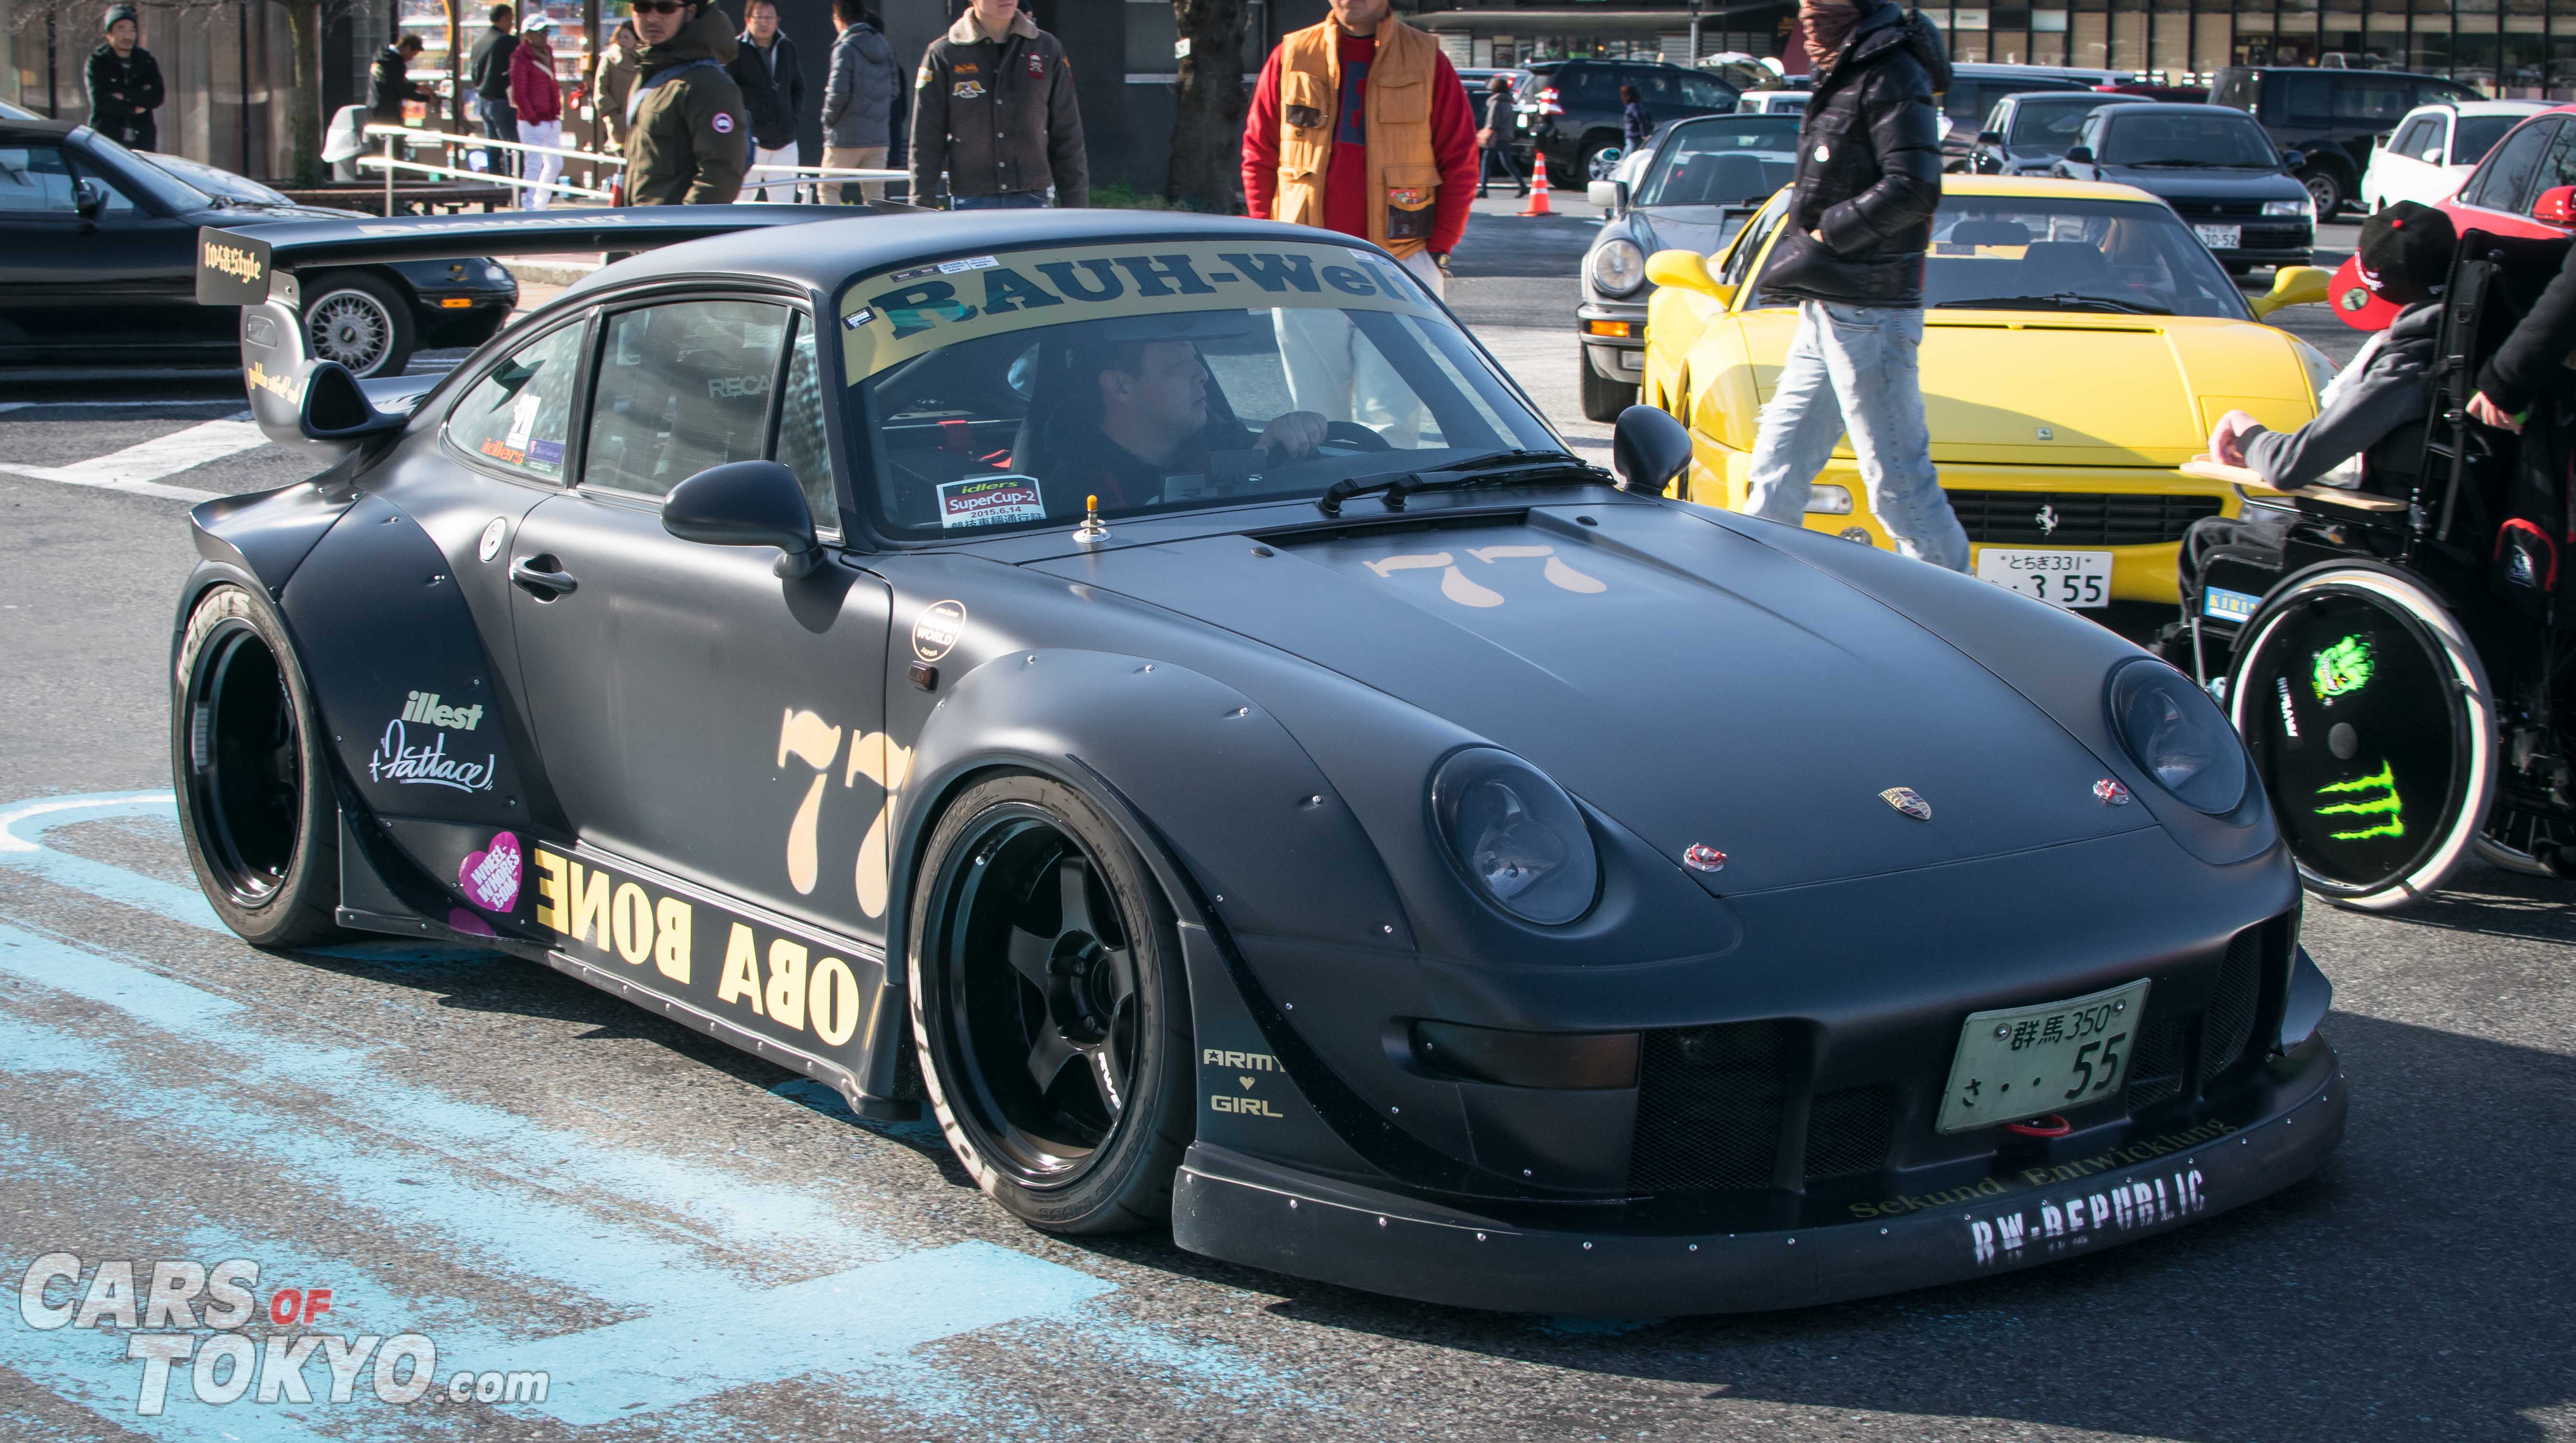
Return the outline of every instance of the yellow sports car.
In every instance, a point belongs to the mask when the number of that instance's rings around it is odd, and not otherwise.
[[[2277,430],[2305,424],[2334,366],[2310,345],[2258,319],[2283,305],[2325,299],[2327,273],[2307,266],[2280,270],[2271,293],[2250,305],[2201,241],[2162,200],[2129,186],[2046,179],[1947,175],[1927,266],[1920,372],[1935,465],[1974,548],[1977,576],[2063,606],[2098,609],[2116,601],[2174,604],[2176,545],[2193,519],[2238,510],[2229,486],[2179,474],[2225,412],[2241,408]],[[1786,205],[1782,191],[1713,258],[1682,250],[1654,254],[1641,399],[1682,419],[1696,443],[1688,499],[1733,508],[1744,502],[1760,407],[1769,398],[1798,322],[1793,302],[1763,295],[1759,280]],[[1871,545],[1891,544],[1872,516],[1846,440],[1819,478],[1807,524]]]

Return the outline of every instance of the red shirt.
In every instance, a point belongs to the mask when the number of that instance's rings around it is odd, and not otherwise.
[[[1343,81],[1335,140],[1324,183],[1325,227],[1365,239],[1368,230],[1367,163],[1365,139],[1364,78],[1376,51],[1376,38],[1337,33],[1337,57]],[[1431,118],[1432,147],[1441,178],[1428,250],[1437,255],[1451,252],[1463,237],[1476,178],[1475,123],[1464,87],[1446,55],[1435,53]],[[1248,113],[1243,148],[1243,176],[1248,212],[1254,218],[1271,219],[1276,195],[1280,127],[1279,78],[1281,51],[1275,46],[1264,66]]]

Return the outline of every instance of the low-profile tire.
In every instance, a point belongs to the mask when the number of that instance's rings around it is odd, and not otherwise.
[[[932,830],[914,891],[907,965],[912,1022],[925,1090],[951,1147],[982,1189],[1020,1219],[1051,1233],[1096,1234],[1166,1225],[1175,1172],[1195,1130],[1194,1066],[1187,990],[1173,911],[1143,859],[1113,820],[1078,790],[1038,774],[1008,773],[980,782],[956,798]]]
[[[1579,350],[1577,363],[1580,371],[1580,392],[1582,412],[1587,419],[1598,422],[1615,422],[1622,411],[1638,402],[1639,387],[1607,379],[1601,376],[1590,358]]]
[[[2261,776],[2305,885],[2323,899],[2378,912],[2406,905],[2436,890],[2473,848],[2487,822],[2498,784],[2498,730],[2485,670],[2462,627],[2438,599],[2410,575],[2369,562],[2325,564],[2289,579],[2248,620],[2228,678],[2229,711]]]
[[[362,271],[324,273],[305,286],[302,312],[307,353],[314,359],[336,361],[361,378],[402,374],[417,344],[417,331],[410,302],[392,282]]]
[[[211,588],[190,614],[173,677],[172,770],[181,831],[192,867],[217,915],[244,940],[263,947],[294,947],[329,941],[344,934],[334,920],[339,894],[337,815],[321,723],[290,641],[267,598],[235,584]]]

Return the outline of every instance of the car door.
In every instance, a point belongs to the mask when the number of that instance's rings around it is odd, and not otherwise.
[[[61,146],[52,140],[12,139],[0,142],[0,357],[21,364],[39,360],[80,332],[78,311],[67,295],[67,283],[79,273],[78,244],[84,225],[78,211],[74,178]]]
[[[779,298],[710,293],[604,309],[597,329],[574,488],[533,511],[512,547],[516,629],[539,742],[556,795],[581,842],[842,935],[882,942],[888,785],[899,784],[902,754],[885,739],[883,680],[890,604],[885,584],[849,561],[838,545],[843,515],[829,460],[811,317]],[[708,466],[767,456],[797,472],[827,544],[827,562],[802,578],[778,578],[775,550],[684,542],[662,529],[661,506],[670,488]],[[514,419],[499,443],[504,451],[536,442]]]

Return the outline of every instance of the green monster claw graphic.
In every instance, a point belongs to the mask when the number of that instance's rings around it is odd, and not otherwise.
[[[2319,794],[2367,794],[2375,791],[2380,795],[2358,800],[2320,805],[2314,809],[2317,815],[2385,816],[2386,820],[2360,830],[2334,832],[2329,835],[2336,840],[2356,840],[2403,836],[2402,803],[2395,789],[2390,765],[2384,761],[2377,773],[2342,783],[2330,784],[2318,788]],[[2319,666],[2321,686],[2325,663],[2321,656]]]
[[[2325,699],[2356,692],[2368,684],[2373,674],[2372,652],[2367,642],[2357,635],[2349,635],[2317,654],[2314,660],[2313,687],[2318,698]]]

